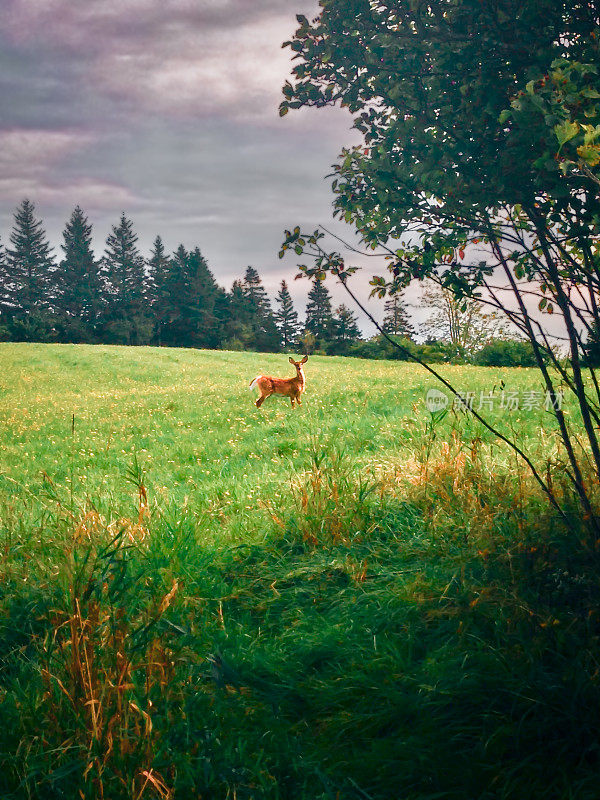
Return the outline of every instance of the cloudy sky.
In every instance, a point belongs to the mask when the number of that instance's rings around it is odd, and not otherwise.
[[[94,225],[96,250],[101,253],[106,236],[122,211],[132,218],[145,254],[158,233],[168,248],[199,245],[219,282],[228,287],[249,263],[257,267],[271,295],[282,278],[292,279],[295,262],[276,258],[284,228],[299,224],[314,227],[332,222],[330,180],[325,178],[342,146],[355,142],[349,114],[341,109],[305,110],[278,117],[281,88],[291,69],[290,51],[280,46],[296,29],[295,13],[316,14],[317,4],[311,0],[3,0],[0,18],[0,237],[7,242],[15,206],[26,196],[34,202],[54,246],[58,248],[65,221],[78,203]],[[308,285],[302,280],[290,287],[302,308]],[[358,280],[366,296],[366,274]],[[341,301],[344,293],[338,286],[333,295]],[[340,224],[335,230],[348,233]]]

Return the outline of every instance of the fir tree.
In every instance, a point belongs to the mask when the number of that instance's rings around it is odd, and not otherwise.
[[[64,255],[56,273],[57,297],[57,307],[60,317],[58,326],[61,330],[61,338],[65,341],[94,341],[96,325],[100,315],[103,296],[103,283],[100,273],[100,264],[96,261],[92,248],[92,227],[81,209],[78,205],[72,213],[63,233],[64,243],[61,245]]]
[[[384,307],[383,330],[387,333],[407,338],[412,340],[415,334],[415,331],[406,312],[405,306],[399,294],[395,294],[386,301]]]
[[[17,209],[14,216],[14,226],[10,236],[11,247],[7,248],[5,254],[1,298],[3,315],[14,338],[26,340],[45,340],[50,336],[53,322],[50,312],[55,295],[53,279],[54,265],[50,247],[41,221],[34,217],[35,206],[26,198]]]
[[[230,297],[224,288],[217,284],[214,309],[214,314],[217,322],[218,330],[218,340],[217,347],[222,347],[226,334],[226,325],[230,315]]]
[[[361,332],[358,326],[358,318],[345,304],[341,304],[334,312],[334,327],[336,340],[340,342],[350,342],[355,341],[361,338]]]
[[[190,290],[188,271],[188,263],[189,253],[181,243],[171,257],[168,277],[167,282],[169,290],[170,299],[170,303],[174,310],[178,307],[178,303]]]
[[[191,346],[211,348],[217,347],[220,342],[221,334],[221,325],[216,313],[217,298],[221,292],[208,265],[197,246],[189,255],[187,262],[188,266],[189,295],[186,299],[184,312],[188,321],[188,338],[187,343]]]
[[[224,348],[231,350],[252,349],[254,342],[254,328],[252,322],[254,315],[254,310],[245,293],[242,280],[236,278],[233,282],[231,290],[227,297],[227,305],[228,311],[224,329]]]
[[[6,256],[4,246],[0,240],[0,341],[9,340],[11,337],[11,332],[9,328],[9,320],[6,315],[5,310],[6,305],[5,296],[8,285],[8,276],[6,268]]]
[[[188,275],[188,263],[189,254],[184,246],[180,244],[169,260],[165,275],[162,301],[161,316],[162,322],[161,343],[173,346],[180,346],[185,336],[183,314],[182,308],[184,300],[188,295],[190,290]]]
[[[148,295],[152,306],[162,298],[166,281],[169,273],[169,258],[166,254],[165,248],[161,238],[158,234],[154,241],[150,257],[147,261],[148,273]]]
[[[268,314],[271,313],[271,308],[267,293],[263,286],[258,271],[251,266],[247,266],[242,285],[244,294],[258,313]]]
[[[281,344],[284,350],[291,346],[296,340],[300,331],[300,327],[297,313],[294,309],[292,299],[286,281],[282,279],[280,289],[277,295],[276,300],[278,307],[274,314],[275,321],[279,332]]]
[[[6,261],[6,254],[4,246],[0,240],[0,315],[4,322],[5,311],[9,306],[9,276]]]
[[[163,334],[163,341],[174,346],[200,347],[213,348],[220,345],[222,337],[222,321],[224,298],[224,292],[217,284],[199,248],[187,252],[184,246],[180,245],[170,259],[164,281],[164,288],[162,304]]]
[[[330,341],[325,344],[326,350],[329,354],[344,354],[348,352],[350,344],[361,338],[361,333],[357,323],[357,317],[346,305],[342,304],[333,312],[333,318],[332,335]]]
[[[253,331],[253,337],[249,346],[260,351],[275,351],[279,349],[279,335],[267,293],[263,286],[258,273],[253,267],[248,266],[242,284],[242,291],[246,299],[249,318]]]
[[[332,338],[334,324],[332,312],[331,296],[323,281],[315,279],[308,295],[308,302],[306,312],[306,321],[305,325],[306,329],[315,336],[320,344]]]
[[[160,346],[163,342],[164,331],[169,319],[169,301],[168,284],[170,273],[170,260],[166,253],[161,237],[157,236],[154,241],[151,255],[147,262],[148,270],[148,292],[153,324],[153,341]]]
[[[119,225],[112,228],[112,232],[107,238],[104,259],[104,266],[108,290],[108,306],[106,320],[106,326],[109,339],[118,343],[131,344],[143,344],[150,340],[151,321],[147,312],[146,293],[146,278],[144,269],[145,263],[137,247],[138,236],[134,233],[132,222],[122,213]]]

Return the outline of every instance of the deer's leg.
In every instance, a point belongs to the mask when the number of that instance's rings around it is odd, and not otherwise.
[[[291,405],[293,409],[295,406],[295,404],[294,397],[290,397]]]
[[[264,394],[259,397],[255,404],[257,408],[261,408],[260,407],[266,398],[270,396],[270,394]]]
[[[297,394],[296,401],[298,405],[302,405],[301,396]]]

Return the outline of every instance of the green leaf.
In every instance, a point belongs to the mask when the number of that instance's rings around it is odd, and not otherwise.
[[[600,137],[600,125],[595,126],[589,125],[585,125],[584,128],[585,131],[584,136],[584,144],[586,145],[594,143],[596,139]]]
[[[579,125],[575,122],[570,122],[568,120],[560,124],[554,126],[554,131],[561,148],[567,142],[576,136],[579,131]]]

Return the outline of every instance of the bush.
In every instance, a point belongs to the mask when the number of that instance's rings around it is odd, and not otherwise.
[[[474,364],[481,366],[506,367],[532,367],[537,365],[532,345],[528,342],[516,340],[510,340],[498,339],[490,342],[483,347],[474,357]]]
[[[384,359],[409,360],[407,354],[395,347],[387,340],[383,336],[379,335],[366,340],[361,340],[353,343],[349,346],[347,354],[357,357],[371,359]],[[401,345],[412,352],[416,346],[411,340],[401,337],[396,337]]]
[[[221,349],[228,351],[242,351],[245,349],[242,341],[238,337],[234,337],[225,341],[221,345]]]
[[[21,342],[49,342],[53,340],[54,336],[53,319],[51,313],[44,311],[35,311],[29,314],[25,313],[16,314],[13,316],[5,315],[2,326],[2,341],[7,340]]]
[[[418,344],[406,337],[392,336],[403,349],[399,349],[384,337],[380,335],[367,340],[353,343],[346,354],[362,358],[375,359],[386,359],[408,361],[411,355],[430,363],[464,363],[464,356],[457,351],[456,345],[438,340],[432,341],[422,344]]]

